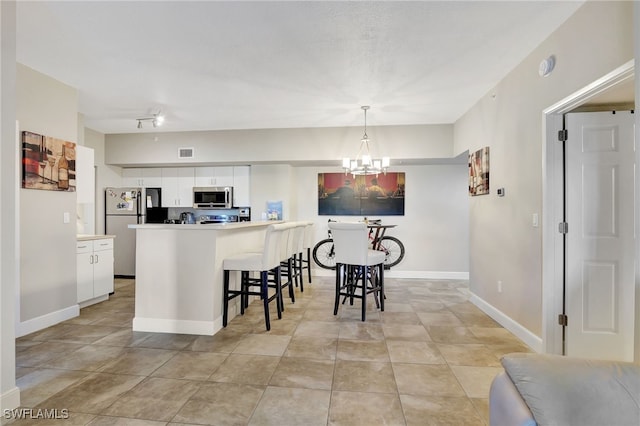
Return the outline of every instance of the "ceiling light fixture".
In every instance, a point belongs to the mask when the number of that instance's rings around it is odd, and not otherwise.
[[[360,148],[354,161],[347,157],[343,158],[342,164],[345,174],[360,175],[377,175],[381,173],[386,173],[390,163],[390,157],[384,157],[380,160],[373,160],[370,152],[370,148],[369,144],[370,140],[367,134],[367,124],[366,119],[367,111],[371,108],[368,106],[361,106],[361,108],[364,112],[364,134],[361,140]]]
[[[160,112],[154,114],[150,117],[137,118],[137,128],[139,129],[143,128],[143,124],[141,124],[145,121],[151,121],[152,125],[154,128],[160,126],[164,123],[164,116],[160,114]]]

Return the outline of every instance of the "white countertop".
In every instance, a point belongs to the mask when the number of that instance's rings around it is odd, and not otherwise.
[[[103,235],[83,234],[77,234],[77,241],[85,241],[103,239],[111,239],[115,238],[115,235]]]
[[[242,222],[211,224],[134,224],[128,225],[129,228],[136,229],[164,229],[189,231],[223,230],[230,230],[243,229],[255,227],[262,227],[274,224],[283,223],[283,221],[251,221],[249,222]]]

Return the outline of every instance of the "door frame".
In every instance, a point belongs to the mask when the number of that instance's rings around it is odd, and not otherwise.
[[[543,200],[542,217],[542,305],[542,345],[544,353],[563,354],[562,328],[558,323],[558,315],[563,312],[563,288],[564,266],[563,233],[558,232],[558,225],[563,219],[563,169],[562,146],[558,141],[558,131],[563,130],[563,115],[588,101],[594,97],[620,84],[634,79],[634,60],[631,60],[590,84],[543,110],[542,117],[543,152],[542,159]],[[640,176],[636,175],[636,200],[639,200]],[[635,253],[636,259],[640,258],[640,245],[636,242]],[[640,164],[640,152],[636,151],[636,164]],[[638,291],[638,271],[636,266],[636,294]],[[636,213],[636,229],[639,229],[640,221]],[[636,340],[636,354],[638,344]],[[636,302],[636,312],[638,307]]]

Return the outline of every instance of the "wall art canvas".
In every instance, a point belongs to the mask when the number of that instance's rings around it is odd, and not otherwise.
[[[473,196],[489,194],[489,147],[485,147],[469,154],[469,192],[470,196]]]
[[[29,189],[51,190],[58,191],[76,191],[76,144],[71,142],[27,131],[22,131],[22,187]]]
[[[374,175],[354,175],[342,173],[318,173],[318,215],[343,215],[366,216],[395,215],[404,215],[405,201],[405,172]]]

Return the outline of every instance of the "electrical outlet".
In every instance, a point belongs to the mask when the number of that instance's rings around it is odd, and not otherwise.
[[[498,293],[502,293],[502,281],[497,281],[497,289]]]

